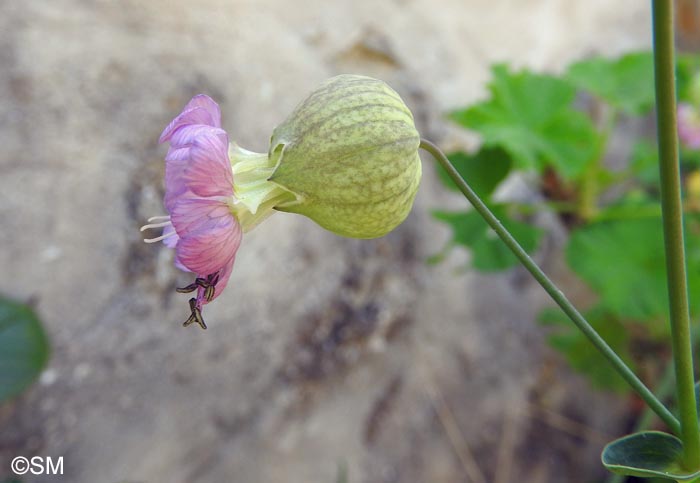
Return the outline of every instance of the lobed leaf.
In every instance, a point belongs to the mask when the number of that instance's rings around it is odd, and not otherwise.
[[[650,111],[654,105],[654,82],[653,59],[651,52],[639,52],[627,54],[617,59],[608,59],[597,57],[572,64],[566,74],[566,78],[579,89],[587,91],[609,103],[627,114],[634,115],[644,114]]]
[[[539,323],[552,327],[553,331],[548,338],[550,345],[564,356],[573,369],[586,376],[595,387],[622,392],[629,390],[629,386],[617,372],[610,370],[610,363],[591,343],[585,335],[573,325],[567,316],[558,308],[551,308],[545,310],[539,314]],[[634,364],[629,353],[629,336],[628,332],[620,320],[598,306],[588,310],[584,314],[585,318],[608,344],[630,367],[634,368]]]
[[[502,182],[508,174],[512,166],[512,160],[508,153],[500,148],[483,148],[474,154],[469,154],[462,152],[451,153],[448,158],[458,172],[468,183],[481,199],[488,199],[500,182]],[[457,191],[458,189],[445,170],[437,164],[439,178],[447,188]]]
[[[668,310],[664,248],[660,216],[636,219],[622,219],[599,222],[581,227],[573,231],[565,250],[568,265],[600,295],[601,304],[615,315],[623,319],[652,320],[666,317]],[[700,287],[700,239],[692,234],[693,230],[700,229],[696,220],[687,218],[687,241],[688,277],[691,293]],[[693,313],[698,313],[700,306],[696,297],[690,308]]]
[[[553,76],[532,73],[527,71],[511,73],[505,65],[497,65],[493,67],[493,78],[489,86],[491,98],[466,109],[455,111],[449,115],[455,122],[480,134],[485,146],[500,147],[510,154],[519,169],[541,171],[548,166],[553,166],[569,179],[579,176],[595,155],[600,139],[591,122],[584,114],[572,108],[575,95],[575,88],[566,81]]]
[[[437,219],[446,223],[451,227],[453,235],[450,243],[464,246],[470,249],[472,254],[471,265],[478,270],[487,272],[504,270],[519,264],[517,259],[490,228],[477,212],[473,211],[465,212],[454,212],[434,211],[433,216]],[[492,210],[502,223],[518,241],[527,252],[531,253],[537,246],[541,233],[541,229],[508,217],[504,205],[493,205]]]

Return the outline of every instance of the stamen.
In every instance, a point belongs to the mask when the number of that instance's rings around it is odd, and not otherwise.
[[[172,224],[171,223],[170,221],[165,221],[161,223],[149,224],[148,224],[141,227],[140,230],[142,232],[148,229],[157,228],[161,228]],[[153,219],[149,219],[150,222]]]
[[[146,243],[154,243],[160,241],[161,241],[172,236],[176,235],[176,233],[173,229],[173,231],[169,232],[168,233],[156,238],[146,239],[142,240]]]
[[[215,286],[218,283],[220,275],[220,272],[215,272],[217,273],[208,275],[207,280],[208,280],[210,284]]]
[[[192,312],[190,316],[183,324],[184,328],[196,322],[203,329],[208,329],[201,315],[201,311],[197,306],[197,299],[192,297],[189,301],[190,308]]]
[[[214,298],[215,293],[215,289],[214,285],[210,285],[205,289],[204,294],[205,299],[209,302]]]
[[[185,287],[176,287],[176,291],[179,293],[190,293],[197,289],[198,287],[197,283],[193,283]]]
[[[168,215],[163,215],[159,216],[156,216],[152,217],[147,220],[149,223],[154,221],[161,220],[170,220],[170,216]]]
[[[194,283],[200,287],[205,288],[205,289],[211,286],[210,282],[207,280],[203,278],[197,277]]]

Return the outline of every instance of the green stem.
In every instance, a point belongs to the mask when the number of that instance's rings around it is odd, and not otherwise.
[[[491,227],[506,245],[563,311],[609,361],[617,371],[639,395],[669,427],[673,432],[678,433],[680,429],[680,425],[678,421],[671,413],[654,395],[576,309],[566,297],[537,265],[469,186],[438,147],[427,140],[421,140],[420,147],[428,152],[441,164],[455,184],[477,211]]]
[[[657,114],[657,131],[659,150],[663,222],[672,337],[672,344],[676,378],[677,401],[680,414],[681,434],[684,451],[684,461],[687,467],[694,469],[700,467],[700,430],[695,400],[693,367],[684,243],[677,130],[676,125],[676,111],[673,6],[672,0],[652,0],[653,32]]]

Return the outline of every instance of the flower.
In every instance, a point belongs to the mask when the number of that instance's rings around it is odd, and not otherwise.
[[[687,103],[679,103],[678,108],[678,135],[682,142],[688,147],[692,149],[700,149],[700,111],[693,106]]]
[[[412,114],[397,93],[381,80],[355,75],[340,75],[327,80],[311,93],[273,133],[271,141],[270,158],[277,161],[276,168],[268,180],[296,195],[295,199],[275,206],[277,210],[305,215],[323,227],[340,235],[355,238],[373,238],[385,235],[405,220],[411,209],[421,179],[421,164],[418,152],[420,137],[415,127]]]
[[[149,243],[160,241],[175,250],[175,264],[178,268],[197,274],[194,283],[177,291],[182,293],[197,292],[195,297],[189,300],[191,313],[184,326],[196,323],[206,329],[201,313],[202,307],[219,296],[228,282],[242,237],[242,228],[234,214],[233,175],[228,154],[229,143],[227,134],[221,127],[219,106],[209,96],[199,95],[191,100],[182,111],[165,129],[159,139],[159,143],[170,142],[170,147],[166,156],[164,204],[169,215],[150,218],[149,222],[158,222],[141,227],[141,231],[154,228],[164,228],[161,236],[145,240]]]
[[[232,142],[221,126],[221,113],[218,105],[208,96],[196,95],[164,130],[159,141],[171,143],[166,157],[164,205],[169,215],[153,217],[141,230],[163,228],[161,236],[144,240],[149,243],[160,241],[175,251],[175,265],[182,270],[195,273],[195,281],[177,292],[197,292],[189,301],[191,313],[184,326],[196,323],[206,329],[201,313],[203,306],[218,297],[228,282],[243,235],[277,210],[305,215],[323,227],[340,235],[357,238],[372,238],[385,235],[404,220],[411,208],[421,178],[421,166],[418,151],[420,140],[411,113],[396,92],[379,79],[344,74],[328,80],[311,93],[282,124],[273,131],[270,148],[266,154],[249,151]]]

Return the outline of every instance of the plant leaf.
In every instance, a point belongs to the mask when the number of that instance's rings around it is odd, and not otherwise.
[[[666,317],[668,308],[663,237],[660,218],[610,220],[586,225],[573,231],[565,251],[568,265],[600,295],[601,304],[615,315],[623,319],[651,320]],[[700,259],[694,238],[689,235],[688,272],[691,289],[698,286],[700,271],[697,264]],[[697,302],[693,307],[697,310]]]
[[[659,182],[659,174],[658,151],[656,145],[648,140],[643,139],[637,141],[632,148],[630,166],[641,182],[647,185],[652,189],[658,190]]]
[[[697,77],[700,73],[700,57],[696,54],[687,54],[679,53],[676,58],[676,73],[678,98],[682,100],[696,104],[700,103],[700,92],[698,92],[698,81]]]
[[[567,178],[573,178],[580,174],[595,155],[600,139],[591,122],[584,114],[573,109],[572,105],[575,95],[575,88],[566,81],[553,76],[536,74],[526,71],[511,73],[505,65],[497,65],[492,68],[493,78],[489,85],[491,98],[466,109],[455,111],[449,116],[458,124],[478,132],[486,146],[499,146],[510,154],[518,168],[540,172],[547,166],[553,166]]]
[[[489,198],[498,185],[508,174],[512,165],[512,160],[507,152],[499,148],[483,148],[472,155],[462,152],[451,153],[448,158],[455,168],[479,197],[485,200]],[[438,174],[440,179],[447,188],[458,192],[457,187],[444,169],[438,164]]]
[[[479,238],[483,236],[483,232],[489,227],[476,211],[450,212],[437,210],[432,212],[433,217],[438,220],[447,223],[452,230],[452,243],[469,247],[473,245]]]
[[[454,212],[434,211],[433,216],[437,219],[447,223],[452,229],[453,234],[451,243],[464,246],[470,249],[472,253],[471,265],[478,270],[487,272],[503,270],[517,265],[518,261],[515,257],[491,229],[476,211],[462,212]],[[490,208],[526,251],[530,253],[535,250],[541,235],[541,229],[510,218],[507,214],[505,205],[495,205]]]
[[[40,322],[33,310],[29,307],[0,296],[0,402],[18,394],[36,379],[47,362],[49,352],[48,341]]]
[[[608,59],[597,57],[572,64],[569,68],[566,77],[579,89],[590,92],[626,113],[632,115],[639,115],[649,112],[654,104],[654,83],[653,60],[651,52],[638,52],[628,54],[616,59]]]
[[[610,369],[610,363],[591,343],[583,333],[577,329],[564,313],[558,308],[551,307],[541,312],[539,316],[539,322],[544,325],[550,326],[553,330],[548,339],[550,345],[564,356],[573,369],[586,376],[594,387],[622,392],[629,391],[629,386],[620,375]],[[634,363],[629,354],[629,333],[619,319],[599,307],[594,307],[584,313],[585,318],[600,335],[629,366],[634,369]]]
[[[566,248],[566,258],[569,266],[599,294],[603,305],[619,317],[645,320],[649,318],[665,315],[667,304],[666,299],[665,262],[663,252],[663,242],[660,221],[657,217],[650,220],[619,220],[595,223],[581,227],[573,231]]]
[[[630,435],[616,440],[610,443],[604,448],[601,458],[605,467],[614,473],[642,477],[660,477],[680,481],[688,481],[700,476],[700,469],[693,471],[689,471],[682,468],[681,461],[683,451],[681,441],[672,435],[656,431],[647,431]]]

